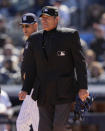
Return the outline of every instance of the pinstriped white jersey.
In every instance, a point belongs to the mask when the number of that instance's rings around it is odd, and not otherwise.
[[[30,131],[30,125],[32,124],[33,129],[34,131],[38,131],[39,116],[38,107],[37,106],[37,102],[32,99],[31,96],[31,95],[33,91],[31,91],[31,94],[26,96],[26,97],[22,104],[19,115],[18,116],[16,123],[17,131]]]

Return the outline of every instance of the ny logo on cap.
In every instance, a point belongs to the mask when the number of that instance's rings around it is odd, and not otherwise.
[[[48,9],[45,9],[44,12],[48,12]]]
[[[23,20],[26,21],[27,17],[25,16],[23,16]]]

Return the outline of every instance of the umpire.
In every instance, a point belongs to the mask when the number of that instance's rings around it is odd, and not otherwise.
[[[65,126],[67,120],[69,116],[71,104],[74,100],[75,96],[78,92],[79,97],[84,101],[87,97],[89,94],[87,88],[87,76],[86,65],[84,55],[84,53],[82,49],[79,36],[77,31],[73,29],[67,28],[62,28],[58,29],[57,26],[59,21],[58,10],[56,7],[51,6],[47,6],[42,8],[42,12],[40,16],[43,29],[43,30],[33,34],[28,40],[27,48],[25,50],[23,61],[22,65],[25,67],[25,71],[26,76],[24,81],[22,90],[21,94],[24,98],[26,94],[26,93],[30,93],[31,90],[34,86],[34,91],[32,97],[33,99],[38,101],[39,115],[40,118],[38,131],[67,131],[66,127]]]

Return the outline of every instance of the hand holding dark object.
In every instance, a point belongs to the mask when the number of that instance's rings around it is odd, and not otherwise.
[[[94,97],[90,95],[85,99],[87,100],[83,101],[79,98],[79,96],[76,97],[76,101],[74,109],[74,114],[73,118],[68,120],[67,127],[68,128],[72,128],[70,127],[74,124],[78,124],[83,120],[85,116],[85,112],[88,112],[89,111],[94,99]]]
[[[79,98],[83,101],[85,101],[88,96],[89,98],[89,91],[86,89],[80,89],[78,93]]]
[[[92,104],[93,100],[93,96],[88,96],[85,101],[82,101],[79,97],[78,95],[76,98],[76,102],[74,112],[74,119],[73,117],[74,122],[77,120],[83,120],[85,115],[85,112],[88,112]]]

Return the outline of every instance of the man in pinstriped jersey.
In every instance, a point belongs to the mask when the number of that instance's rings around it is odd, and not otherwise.
[[[38,130],[38,125],[39,115],[38,111],[37,104],[33,99],[32,101],[31,95],[33,91],[33,90],[32,88],[30,95],[26,95],[26,98],[23,98],[21,95],[21,91],[19,94],[19,100],[24,100],[22,104],[20,112],[16,122],[17,131],[30,131],[30,125],[32,125],[33,130],[36,131]],[[26,39],[26,43],[25,48],[26,49],[28,45],[27,44],[27,40],[32,33],[37,31],[37,28],[38,26],[35,14],[31,13],[27,13],[22,16],[22,21],[20,25],[22,26],[22,28],[24,35]],[[25,79],[25,71],[23,67],[21,67],[21,73],[23,82]]]

